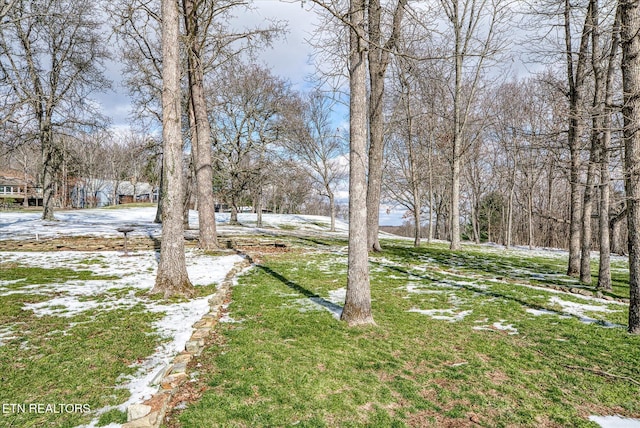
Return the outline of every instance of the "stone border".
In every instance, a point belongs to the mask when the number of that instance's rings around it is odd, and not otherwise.
[[[176,356],[168,366],[156,379],[160,379],[158,392],[142,403],[130,405],[127,410],[127,421],[121,428],[156,428],[160,427],[169,408],[169,402],[180,386],[188,380],[187,367],[189,363],[194,357],[199,356],[204,348],[206,339],[218,323],[223,304],[237,274],[252,265],[251,258],[244,256],[244,260],[236,264],[227,274],[215,293],[209,300],[210,311],[192,326],[194,330],[185,346],[185,350]]]

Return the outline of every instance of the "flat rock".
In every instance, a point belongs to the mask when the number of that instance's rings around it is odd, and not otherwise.
[[[150,413],[152,409],[151,406],[146,405],[142,404],[133,404],[127,407],[127,421],[131,421],[142,418]]]
[[[205,343],[206,342],[202,339],[198,340],[190,340],[186,343],[185,348],[187,352],[192,353],[196,353],[200,352],[202,347],[203,347]]]
[[[143,417],[126,423],[122,425],[122,428],[155,428],[159,426],[159,412],[151,412],[151,413]]]
[[[187,380],[187,376],[185,372],[172,374],[164,378],[161,382],[161,388],[164,390],[171,390],[177,387],[183,383]]]

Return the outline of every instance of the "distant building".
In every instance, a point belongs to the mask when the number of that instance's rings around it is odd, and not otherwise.
[[[0,204],[5,205],[19,205],[42,206],[43,194],[42,188],[38,185],[33,177],[23,172],[11,169],[0,169]]]
[[[75,208],[85,208],[124,204],[138,202],[157,202],[158,198],[158,188],[146,182],[141,182],[133,183],[129,181],[125,181],[117,182],[113,180],[95,179],[78,179],[70,191],[71,206]]]

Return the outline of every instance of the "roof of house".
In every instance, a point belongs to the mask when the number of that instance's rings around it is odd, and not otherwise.
[[[25,179],[25,173],[17,170],[8,168],[3,168],[5,169],[0,169],[0,184],[5,185],[24,185]],[[27,182],[28,186],[32,186],[35,184],[35,180],[32,175],[26,174]]]
[[[128,181],[124,181],[118,182],[113,180],[99,179],[80,179],[82,180],[77,180],[76,185],[82,187],[88,187],[91,191],[100,192],[107,194],[112,194],[115,186],[117,182],[117,195],[121,196],[134,196],[134,187],[132,182]],[[144,182],[137,182],[135,186],[135,194],[138,195],[153,194],[155,188],[151,184]]]
[[[134,188],[133,184],[129,181],[119,182],[118,189],[118,195],[133,196],[134,194]],[[138,182],[135,186],[135,194],[138,195],[153,194],[154,188],[149,183],[143,182]]]

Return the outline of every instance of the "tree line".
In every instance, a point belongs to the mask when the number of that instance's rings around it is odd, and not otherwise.
[[[287,28],[280,20],[239,31],[228,23],[251,6],[241,1],[167,0],[112,1],[103,6],[87,0],[11,0],[3,5],[0,50],[3,150],[17,159],[20,150],[36,152],[44,195],[44,218],[51,219],[66,146],[89,147],[106,130],[108,122],[91,96],[110,87],[104,68],[114,55],[103,42],[109,32],[121,48],[125,83],[133,99],[135,124],[149,136],[161,126],[162,137],[146,138],[140,158],[157,158],[155,173],[162,195],[163,244],[156,291],[166,294],[190,292],[182,245],[185,207],[195,200],[199,213],[200,246],[206,249],[216,248],[214,200],[225,201],[235,221],[241,205],[273,210],[301,210],[311,199],[308,188],[324,199],[335,220],[337,187],[349,170],[349,263],[347,293],[343,318],[351,324],[373,323],[370,305],[367,253],[382,250],[378,237],[380,201],[385,200],[404,206],[411,218],[416,246],[424,239],[448,239],[452,251],[460,250],[462,239],[514,245],[568,247],[567,273],[589,285],[591,249],[599,250],[598,289],[610,290],[609,253],[629,253],[631,302],[629,332],[640,333],[639,182],[637,83],[638,5],[624,0],[618,2],[539,0],[529,2],[453,0],[427,2],[362,0],[309,3],[321,17],[315,38],[318,89],[303,95],[292,90],[289,83],[254,62],[256,53],[272,44]],[[530,47],[520,49],[538,71],[521,78],[506,66],[514,52],[513,39],[519,33]],[[335,128],[334,103],[343,101],[349,108],[349,135]],[[74,165],[92,164],[78,156]]]

